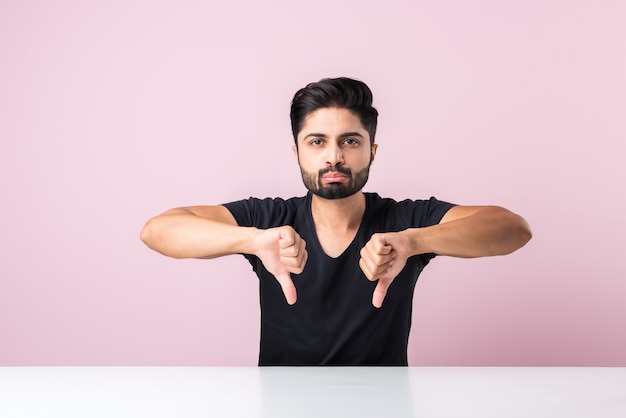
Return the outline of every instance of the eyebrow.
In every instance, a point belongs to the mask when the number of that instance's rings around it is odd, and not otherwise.
[[[364,137],[361,133],[357,132],[347,132],[339,135],[339,138],[343,138],[356,136],[361,138],[365,138]],[[304,140],[305,140],[310,137],[321,138],[326,138],[327,135],[326,135],[322,133],[311,133],[306,135],[303,139]]]

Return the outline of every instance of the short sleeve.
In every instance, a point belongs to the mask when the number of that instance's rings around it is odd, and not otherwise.
[[[296,208],[293,203],[294,199],[286,200],[279,198],[268,198],[262,199],[250,197],[252,198],[223,204],[231,213],[239,226],[250,227],[256,227],[262,229],[266,229],[279,226],[288,225],[292,223],[296,212]]]
[[[429,200],[404,200],[390,206],[390,212],[386,215],[392,217],[392,222],[397,224],[396,227],[400,229],[420,227],[426,227],[438,224],[441,220],[447,211],[455,205],[447,202],[441,201],[432,196]]]
[[[249,203],[253,198],[231,202],[224,204],[224,205],[231,213],[239,226],[248,227],[253,226],[252,217],[252,208],[254,205]]]
[[[430,197],[430,199],[423,202],[427,204],[426,205],[425,210],[422,211],[421,224],[420,226],[424,227],[429,226],[435,225],[439,223],[448,210],[455,206],[455,204],[439,200],[434,197]]]
[[[279,198],[268,198],[262,199],[250,197],[252,198],[231,202],[224,205],[231,213],[239,226],[246,227],[255,227],[261,229],[266,229],[286,225],[292,225],[295,214],[297,210],[295,204],[298,200],[294,198],[286,201]],[[253,255],[247,254],[243,254],[252,266],[254,271],[258,273],[263,267],[261,261]]]

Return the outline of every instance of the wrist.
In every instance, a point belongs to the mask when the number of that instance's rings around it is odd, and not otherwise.
[[[408,238],[408,246],[409,252],[411,256],[423,254],[433,252],[428,248],[426,239],[427,237],[426,228],[409,228],[400,232]]]
[[[258,256],[258,248],[259,250],[258,238],[260,234],[263,230],[255,227],[241,227],[242,232],[240,242],[240,253],[244,254],[248,254]]]

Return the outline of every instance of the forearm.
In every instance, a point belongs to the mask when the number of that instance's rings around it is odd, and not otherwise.
[[[503,208],[493,206],[484,208],[469,216],[425,228],[408,229],[404,232],[411,237],[412,254],[434,253],[444,255],[467,258],[508,254],[520,248],[528,242],[532,236],[528,225],[523,218]]]
[[[241,227],[218,221],[200,217],[182,210],[164,214],[149,220],[141,231],[141,240],[150,248],[164,255],[176,258],[213,258],[236,253],[253,253],[251,246],[252,239],[258,230],[254,228]]]

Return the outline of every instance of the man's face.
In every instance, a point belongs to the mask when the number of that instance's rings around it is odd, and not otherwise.
[[[307,115],[302,128],[297,137],[298,148],[293,147],[295,155],[298,159],[304,184],[314,194],[325,199],[341,199],[352,195],[361,190],[368,179],[370,165],[374,158],[377,145],[371,146],[369,134],[363,127],[358,117],[348,109],[342,108],[321,108]]]

